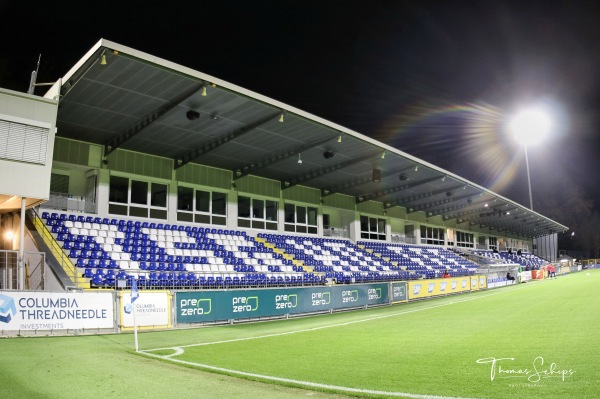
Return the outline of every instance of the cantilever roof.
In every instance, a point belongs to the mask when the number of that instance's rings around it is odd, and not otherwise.
[[[408,213],[423,211],[429,216],[441,216],[444,220],[456,219],[460,226],[476,225],[492,229],[492,234],[509,233],[532,237],[565,231],[567,227],[463,178],[361,134],[298,109],[211,76],[107,40],[102,39],[48,92],[50,96],[60,90],[60,103],[57,122],[58,136],[104,145],[107,153],[119,148],[172,158],[175,169],[191,162],[233,171],[234,180],[250,174],[280,181],[283,189],[299,184],[320,189],[323,196],[339,193],[354,196],[357,202],[373,200],[382,202],[385,208],[403,206]]]

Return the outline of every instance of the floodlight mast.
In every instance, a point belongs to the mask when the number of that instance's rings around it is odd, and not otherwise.
[[[526,167],[528,184],[529,200],[530,206],[530,210],[534,211],[533,210],[532,190],[531,186],[530,171],[528,157],[527,145],[523,144],[525,155],[526,163]]]
[[[528,156],[528,145],[535,144],[543,140],[550,130],[551,124],[550,116],[541,108],[530,108],[521,111],[514,116],[510,124],[510,129],[515,139],[523,145],[525,154],[528,188],[530,209],[533,210],[532,190],[531,185],[530,170]]]

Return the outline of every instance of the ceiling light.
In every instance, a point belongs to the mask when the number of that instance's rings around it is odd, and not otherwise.
[[[201,91],[201,95],[205,97],[207,96],[207,91],[206,86],[203,86]]]
[[[217,120],[220,118],[215,114],[211,114],[211,116],[210,116],[212,120]]]
[[[486,204],[483,206],[487,208],[488,207],[488,203],[484,203]]]
[[[384,151],[381,155],[381,159],[385,159],[385,153]]]
[[[105,54],[103,53],[101,56],[100,65],[106,65],[107,63]]]
[[[280,122],[284,122],[284,113],[282,112],[279,117],[278,121]]]
[[[441,180],[441,181],[445,181],[446,179],[446,175],[444,175]]]
[[[414,169],[415,172],[417,172],[419,167],[419,165],[417,164]]]
[[[303,162],[301,158],[301,154],[299,152],[298,156],[298,160],[297,163],[300,164],[304,163]]]
[[[339,135],[338,139],[337,140],[338,143],[341,143],[342,141],[342,135]]]

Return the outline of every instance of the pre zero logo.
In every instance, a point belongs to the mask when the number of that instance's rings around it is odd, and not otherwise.
[[[16,315],[16,308],[15,303],[13,298],[5,295],[0,295],[0,322],[7,323],[11,321],[12,317]]]

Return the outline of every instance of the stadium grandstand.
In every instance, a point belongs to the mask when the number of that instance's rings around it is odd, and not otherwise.
[[[208,291],[356,286],[440,279],[446,270],[453,279],[483,277],[494,283],[505,281],[506,271],[535,270],[557,260],[557,233],[567,231],[567,227],[471,181],[354,131],[230,83],[143,52],[102,39],[41,97],[0,88],[0,163],[4,172],[0,187],[2,250],[0,288],[5,291],[112,292],[134,288],[151,291]]]

